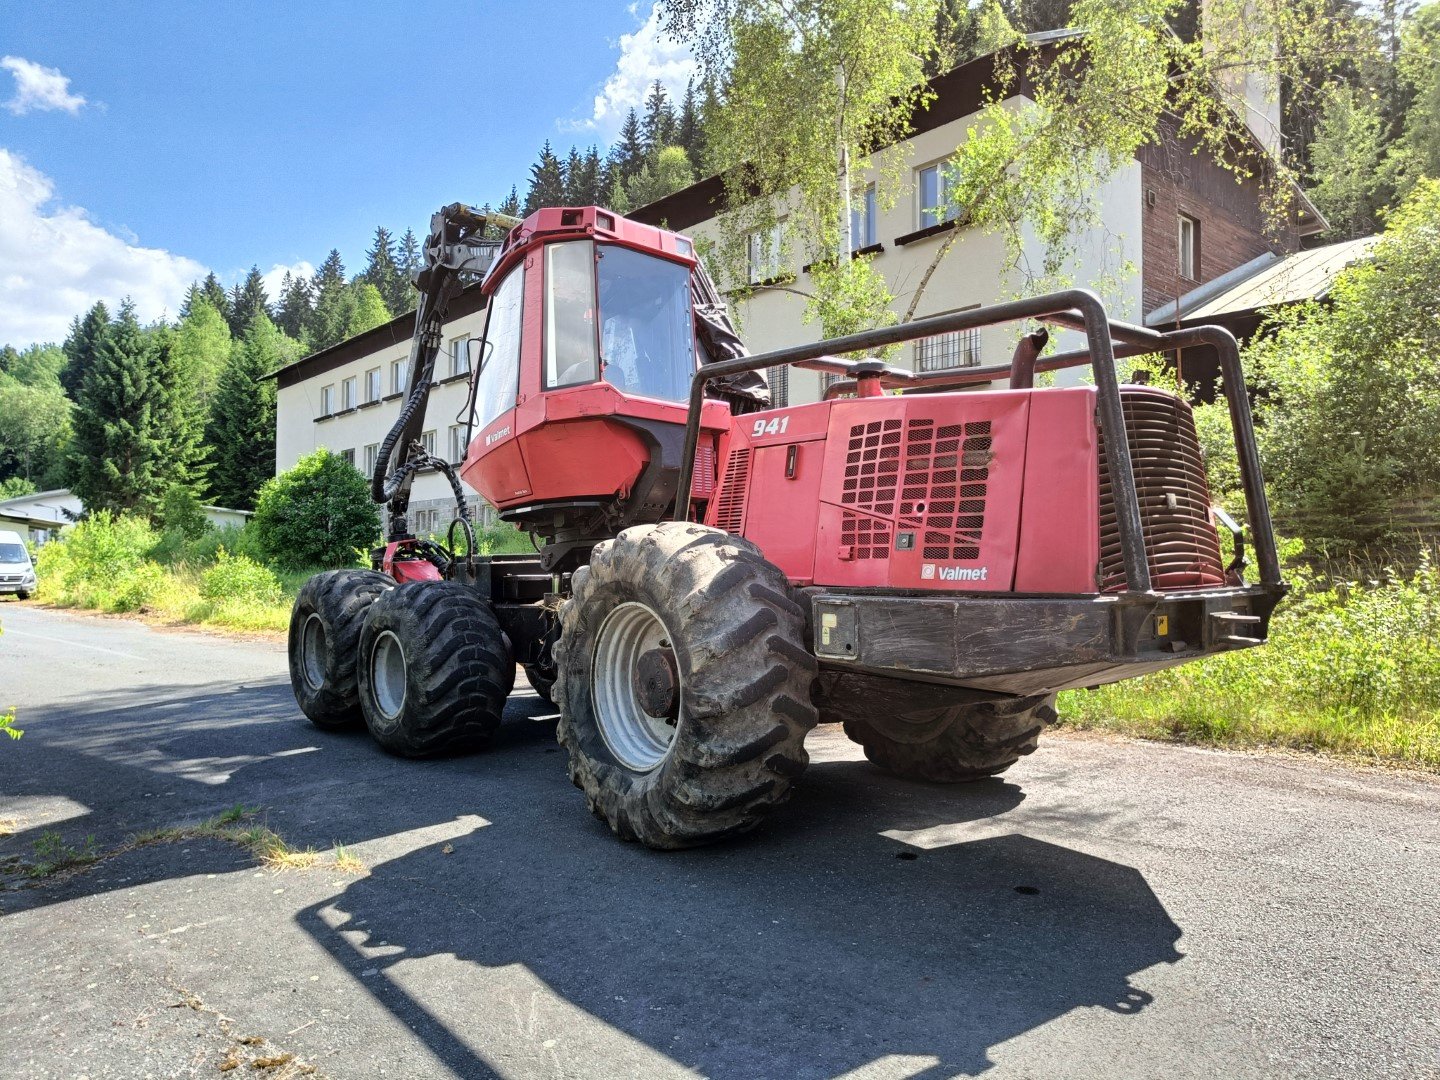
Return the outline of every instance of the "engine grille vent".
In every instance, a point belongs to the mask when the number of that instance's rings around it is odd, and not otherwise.
[[[1145,547],[1153,587],[1160,590],[1212,587],[1225,584],[1218,535],[1212,523],[1204,462],[1189,404],[1167,393],[1128,387],[1122,389],[1122,405],[1141,514]],[[1105,593],[1125,590],[1124,565],[1103,433],[1100,440],[1100,589]]]
[[[697,448],[693,471],[691,490],[692,498],[701,499],[709,499],[714,493],[716,482],[715,450],[712,444],[704,443]]]
[[[716,507],[715,524],[719,528],[736,535],[743,534],[748,494],[748,479],[751,452],[749,448],[731,449],[728,456],[722,488]]]
[[[842,505],[854,508],[842,512],[841,545],[849,548],[852,559],[888,559],[894,526],[921,532],[924,558],[942,560],[971,560],[978,559],[991,455],[991,431],[989,421],[940,426],[932,419],[916,419],[905,422],[896,419],[851,426],[841,498]]]

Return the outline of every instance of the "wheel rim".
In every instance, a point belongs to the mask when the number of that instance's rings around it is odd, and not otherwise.
[[[371,683],[374,702],[381,715],[388,720],[397,720],[404,706],[407,687],[407,669],[403,649],[397,637],[388,630],[378,635],[371,653]]]
[[[323,620],[318,613],[310,613],[303,627],[301,637],[301,665],[304,678],[312,690],[318,690],[323,686],[325,674],[327,636]]]
[[[649,772],[666,760],[673,743],[679,720],[649,714],[642,706],[635,688],[637,666],[641,656],[653,650],[670,648],[670,635],[654,611],[644,604],[629,601],[614,608],[602,622],[597,638],[592,671],[592,701],[603,741],[617,761],[634,772]],[[682,698],[684,680],[677,680]]]

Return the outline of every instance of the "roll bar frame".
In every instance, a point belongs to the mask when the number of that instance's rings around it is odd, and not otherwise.
[[[1221,326],[1207,326],[1164,332],[1110,319],[1099,296],[1087,288],[1069,290],[962,311],[706,365],[696,371],[691,387],[675,509],[676,520],[687,520],[706,384],[719,377],[787,365],[859,378],[877,378],[884,388],[940,390],[974,385],[1009,376],[1016,388],[1023,388],[1033,374],[1089,364],[1094,374],[1101,431],[1122,433],[1106,446],[1121,544],[1127,593],[1155,595],[1144,548],[1143,527],[1120,394],[1116,358],[1205,345],[1214,347],[1219,357],[1261,585],[1284,587],[1236,339]],[[873,361],[851,361],[834,354],[865,352],[924,337],[1027,319],[1084,332],[1087,346],[1046,357],[1028,357],[1021,348],[1009,363],[956,371],[919,373]]]

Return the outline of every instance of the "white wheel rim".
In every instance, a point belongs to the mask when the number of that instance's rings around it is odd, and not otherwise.
[[[382,716],[388,720],[396,720],[404,708],[407,686],[407,668],[403,648],[395,635],[387,630],[379,634],[372,648],[370,668],[372,691],[375,705]]]
[[[670,636],[656,613],[643,603],[629,602],[613,608],[602,623],[596,641],[591,680],[592,702],[602,738],[610,752],[624,767],[642,773],[655,769],[668,757],[679,721],[650,715],[639,703],[634,684],[637,660],[649,650],[670,647]],[[677,692],[683,701],[683,680],[677,676]]]
[[[326,651],[326,641],[327,637],[323,620],[318,613],[310,613],[302,629],[301,640],[301,666],[303,675],[311,690],[318,690],[323,686],[325,673]]]

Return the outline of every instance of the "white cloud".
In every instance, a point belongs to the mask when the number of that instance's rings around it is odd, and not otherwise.
[[[269,299],[272,304],[280,300],[280,290],[284,275],[288,273],[295,277],[304,277],[313,278],[316,268],[308,261],[302,260],[292,264],[275,264],[266,272],[261,275]]]
[[[46,111],[59,110],[74,114],[87,103],[83,96],[71,93],[69,88],[70,80],[55,69],[15,56],[0,57],[0,66],[10,71],[15,79],[15,95],[4,103],[4,107],[17,116],[32,111]]]
[[[642,112],[644,100],[652,84],[658,79],[677,102],[682,97],[686,83],[697,67],[687,44],[668,37],[662,30],[660,6],[655,3],[644,22],[634,32],[621,36],[616,44],[620,52],[615,69],[594,99],[591,118],[566,123],[570,130],[597,130],[609,138],[615,136],[630,107]]]
[[[196,261],[164,250],[137,246],[94,223],[83,209],[57,203],[53,182],[14,153],[0,147],[0,342],[20,347],[39,341],[58,341],[64,338],[71,319],[102,299],[113,311],[123,297],[132,297],[142,322],[177,312],[189,282],[206,274],[206,268]]]

